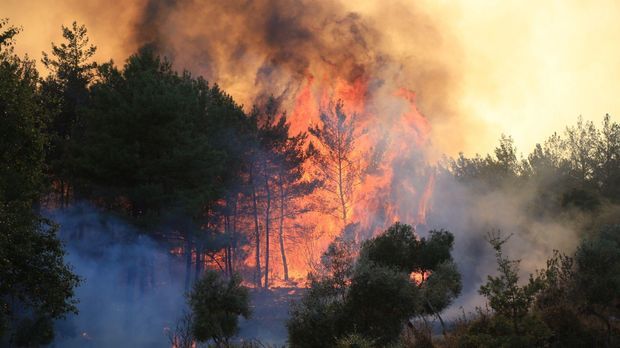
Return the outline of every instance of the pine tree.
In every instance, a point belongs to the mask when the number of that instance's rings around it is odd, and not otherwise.
[[[75,134],[81,130],[80,110],[87,105],[89,97],[88,88],[93,79],[96,65],[92,60],[97,48],[90,44],[86,27],[73,22],[71,27],[62,26],[62,33],[64,42],[59,45],[52,43],[51,55],[44,52],[42,62],[51,74],[41,82],[43,97],[50,120],[48,131],[51,141],[51,145],[47,155],[47,161],[50,167],[52,180],[54,180],[60,195],[60,205],[67,205],[71,194],[73,177],[72,169],[74,165],[70,154]]]
[[[61,243],[56,236],[57,226],[41,216],[37,210],[43,187],[44,148],[47,140],[43,132],[44,123],[36,87],[39,79],[32,60],[18,58],[13,52],[13,37],[20,31],[12,26],[5,28],[9,21],[0,19],[0,164],[0,245],[0,345],[35,346],[49,344],[53,338],[53,320],[77,310],[73,298],[74,290],[80,280],[63,261],[64,251]]]

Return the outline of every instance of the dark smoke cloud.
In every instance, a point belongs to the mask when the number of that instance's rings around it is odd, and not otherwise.
[[[206,76],[210,80],[220,83],[247,105],[269,94],[294,96],[307,77],[313,76],[319,79],[340,79],[350,82],[365,78],[375,87],[384,86],[391,89],[403,86],[420,92],[422,106],[429,106],[425,112],[432,117],[434,109],[443,109],[440,113],[446,116],[448,109],[447,85],[451,83],[448,68],[438,60],[428,59],[434,54],[439,54],[438,36],[430,19],[409,9],[402,8],[398,17],[393,13],[386,13],[387,19],[370,18],[337,1],[266,0],[258,1],[235,0],[231,1],[152,0],[145,4],[141,17],[136,21],[135,38],[137,45],[152,44],[159,48],[161,53],[173,59],[176,65]],[[381,33],[387,21],[407,23],[407,44],[416,47],[415,52],[408,52],[406,56],[397,52],[393,47],[402,43]]]

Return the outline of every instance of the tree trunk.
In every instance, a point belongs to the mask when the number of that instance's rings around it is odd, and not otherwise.
[[[427,303],[429,307],[429,308],[436,316],[439,320],[442,328],[442,333],[445,338],[447,336],[447,332],[445,323],[440,315],[440,313],[434,309],[434,308],[429,300],[427,298]]]
[[[229,217],[228,212],[227,210],[227,215],[224,216],[224,225],[225,233],[228,238],[225,249],[225,273],[229,278],[232,274],[231,255],[232,244],[232,240],[230,224],[230,215]]]
[[[280,205],[279,228],[279,243],[282,261],[284,276],[284,280],[287,281],[289,280],[288,267],[284,244],[283,231],[284,212],[285,212],[284,206],[285,200],[284,185],[282,176],[281,172],[279,177],[280,195]]]
[[[253,213],[254,217],[255,235],[256,242],[255,245],[255,261],[256,265],[255,272],[255,282],[257,287],[261,288],[261,277],[260,254],[260,236],[258,214],[256,188],[252,175],[252,172],[250,172],[250,177],[252,188]]]
[[[341,206],[342,212],[343,228],[343,232],[346,227],[347,222],[346,199],[343,188],[343,161],[341,133],[339,128],[338,130],[338,161],[337,165],[338,167],[338,185],[339,195]]]
[[[238,210],[238,201],[236,196],[234,203],[233,215],[232,228],[232,236],[231,259],[231,269],[234,271],[236,267],[237,263],[236,264],[237,246],[237,229],[236,229]]]
[[[203,267],[203,263],[204,259],[202,256],[202,251],[200,247],[199,248],[199,243],[196,243],[196,258],[195,263],[196,261],[195,267],[194,282],[198,281],[201,275]]]
[[[64,197],[65,193],[65,188],[64,181],[61,179],[59,180],[60,184],[60,207],[63,208],[65,207],[64,203],[65,201]]]
[[[266,290],[269,286],[269,268],[270,246],[270,219],[271,197],[271,192],[269,184],[269,179],[266,172],[265,175],[265,181],[266,199],[265,222],[265,234],[266,238],[265,243],[265,260],[264,287]]]
[[[192,237],[191,228],[187,228],[186,235],[185,255],[186,257],[186,264],[185,285],[185,290],[186,292],[190,290],[191,273],[192,257]]]

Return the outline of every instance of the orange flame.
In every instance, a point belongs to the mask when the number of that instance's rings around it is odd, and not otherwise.
[[[290,119],[292,132],[306,131],[308,126],[319,122],[319,112],[327,108],[336,100],[341,100],[344,104],[344,110],[349,116],[358,118],[359,129],[356,159],[365,169],[371,166],[369,153],[383,145],[383,155],[375,169],[366,173],[356,189],[350,214],[352,222],[360,224],[356,227],[365,238],[376,234],[396,221],[402,221],[415,224],[425,224],[430,205],[435,179],[435,173],[426,169],[424,153],[430,142],[430,123],[419,111],[415,103],[415,92],[402,87],[393,93],[396,101],[404,104],[404,110],[398,115],[386,118],[373,114],[369,106],[372,98],[367,77],[359,77],[350,82],[341,78],[331,79],[327,77],[318,80],[309,74],[304,84],[295,97],[292,103],[293,107]],[[287,252],[290,276],[302,282],[309,268],[308,263],[317,262],[322,252],[335,236],[341,233],[342,227],[338,219],[332,216],[313,212],[297,217],[295,223],[310,227],[309,241],[290,243]],[[271,264],[275,265],[274,274],[281,275],[279,254],[272,252]],[[405,173],[401,170],[410,162],[421,166],[419,172]],[[250,257],[248,265],[253,264],[254,258]],[[319,191],[318,196],[328,194]],[[272,250],[277,250],[275,243]],[[275,282],[276,286],[284,284]],[[416,162],[416,156],[421,159]]]

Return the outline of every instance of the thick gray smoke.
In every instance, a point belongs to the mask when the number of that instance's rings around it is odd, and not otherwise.
[[[189,70],[221,85],[241,103],[248,107],[270,94],[281,97],[288,112],[293,105],[293,99],[309,78],[333,83],[337,80],[369,83],[368,92],[373,93],[382,88],[392,94],[399,86],[414,90],[419,94],[418,104],[429,117],[444,118],[453,116],[452,89],[454,77],[443,60],[447,50],[454,51],[454,45],[448,48],[444,41],[449,39],[440,35],[433,20],[414,6],[406,6],[397,2],[373,15],[362,12],[363,7],[353,6],[336,0],[318,1],[292,0],[229,1],[161,0],[147,0],[136,17],[132,38],[136,46],[154,45],[161,54],[172,59],[176,67]]]

